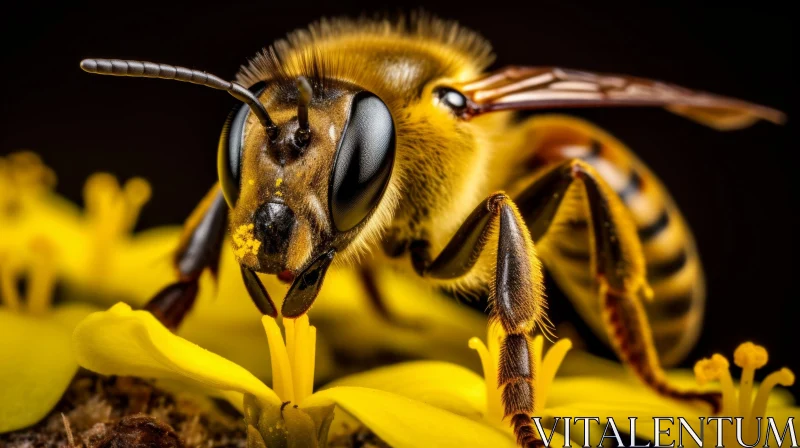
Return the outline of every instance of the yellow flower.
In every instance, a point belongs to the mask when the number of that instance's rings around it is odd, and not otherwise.
[[[60,306],[51,316],[57,316],[73,307],[85,309],[69,326],[94,309],[86,305],[72,305],[85,302],[104,306],[122,300],[140,307],[166,284],[174,281],[173,253],[182,232],[179,227],[164,227],[131,234],[139,212],[150,195],[150,188],[144,180],[135,178],[121,184],[110,175],[101,173],[90,176],[84,188],[84,211],[54,193],[55,176],[33,152],[0,157],[0,251],[18,267],[33,254],[30,248],[45,239],[55,255],[47,278],[59,281]],[[385,269],[375,272],[388,307],[410,326],[387,325],[371,304],[364,286],[353,270],[331,270],[312,314],[319,320],[323,335],[318,342],[317,378],[331,378],[335,373],[331,351],[333,347],[355,363],[366,362],[377,355],[389,352],[404,357],[437,358],[466,363],[473,361],[460,341],[483,330],[485,320],[481,314],[464,307],[415,279],[409,279]],[[200,294],[194,308],[178,331],[180,335],[243,366],[260,378],[270,379],[270,367],[260,314],[247,296],[231,247],[227,243],[223,250],[219,278],[215,281],[206,273],[201,279]],[[3,360],[15,366],[3,370],[0,417],[14,413],[16,419],[2,418],[3,431],[33,423],[57,402],[76,367],[71,355],[63,349],[64,338],[44,331],[21,331],[16,324],[0,325],[0,338],[4,341],[24,341],[29,345],[5,344]],[[9,351],[16,347],[28,357],[39,354],[55,363],[61,358],[71,358],[62,373],[51,380],[22,381],[34,377],[16,363],[24,358]],[[34,308],[42,295],[35,291],[49,288],[38,274],[27,280]],[[282,297],[287,287],[271,277],[262,277],[274,297]],[[35,398],[29,388],[48,395],[48,399]],[[21,316],[11,316],[3,309],[2,323]],[[9,261],[3,262],[8,276],[12,271]],[[8,308],[19,302],[10,295]],[[56,354],[48,358],[49,346]],[[18,398],[20,393],[35,399]],[[17,279],[5,284],[16,285]]]
[[[54,284],[54,250],[47,239],[31,240],[31,247],[25,257],[10,257],[7,252],[0,248],[0,356],[0,433],[16,430],[35,423],[45,416],[58,401],[69,384],[78,366],[69,346],[70,335],[76,323],[95,309],[86,305],[76,304],[64,304],[53,307],[51,303]],[[24,280],[26,287],[25,294],[19,291],[18,286]]]
[[[735,386],[729,369],[730,365],[727,359],[719,354],[715,354],[710,358],[702,359],[695,364],[694,371],[698,384],[703,385],[711,381],[719,381],[723,397],[723,405],[719,415],[723,417],[729,417],[733,420],[727,423],[720,420],[710,423],[704,438],[711,444],[716,442],[718,424],[722,426],[722,433],[725,446],[737,446],[741,444],[737,442],[736,418],[741,418],[741,441],[749,445],[754,444],[763,445],[768,442],[767,437],[768,432],[774,443],[774,432],[770,431],[769,417],[773,418],[778,432],[782,433],[789,417],[800,417],[800,409],[785,402],[770,400],[774,388],[779,385],[786,387],[794,384],[795,377],[792,371],[786,368],[770,373],[755,390],[754,378],[756,370],[767,364],[768,354],[766,349],[751,342],[745,342],[734,351],[734,363],[742,369],[738,392]],[[789,446],[792,442],[787,431],[786,437],[779,446]]]
[[[580,364],[591,373],[596,370],[603,373],[586,374],[555,378],[560,365],[571,348],[571,342],[567,339],[558,340],[545,354],[543,337],[538,336],[534,338],[531,360],[535,373],[534,386],[535,415],[541,418],[544,439],[549,440],[550,446],[564,446],[564,417],[599,416],[598,421],[588,421],[589,441],[592,446],[597,446],[602,436],[608,417],[613,418],[620,432],[626,433],[629,428],[629,417],[637,417],[636,436],[646,440],[652,438],[654,431],[653,417],[680,416],[691,418],[699,416],[698,411],[666,399],[639,385],[635,378],[621,373],[619,364],[609,362],[616,369],[593,357],[581,356]],[[490,325],[486,344],[478,338],[469,339],[469,346],[478,352],[484,372],[483,378],[468,369],[443,362],[418,361],[377,369],[364,376],[355,375],[333,382],[332,386],[348,386],[356,384],[380,389],[425,402],[434,406],[465,416],[502,433],[506,439],[502,446],[516,446],[509,420],[504,418],[500,391],[497,386],[497,368],[502,330],[498,325]],[[571,421],[569,437],[575,447],[583,445],[586,437],[584,422]],[[627,445],[630,441],[630,434],[621,438]]]
[[[0,160],[0,248],[7,248],[11,254],[24,254],[35,235],[47,234],[59,254],[55,269],[62,286],[60,290],[67,301],[88,301],[105,307],[122,300],[134,306],[141,306],[176,278],[171,256],[180,241],[180,227],[162,227],[131,234],[138,213],[150,195],[150,188],[143,179],[133,178],[122,185],[108,174],[95,174],[88,179],[84,188],[85,212],[52,192],[55,176],[33,153],[25,153]],[[389,324],[375,309],[356,271],[348,269],[331,269],[311,314],[322,335],[317,369],[319,377],[328,378],[335,372],[330,351],[334,350],[357,363],[366,362],[380,354],[390,353],[403,358],[441,359],[479,368],[478,362],[461,341],[485,331],[485,317],[435,290],[419,279],[408,277],[382,267],[374,272],[387,307],[404,325]],[[248,298],[231,245],[226,241],[222,253],[219,276],[216,282],[206,273],[200,279],[200,293],[194,308],[179,329],[179,334],[242,365],[261,378],[270,378],[269,361],[259,354],[267,351],[258,311]],[[262,280],[274,299],[281,299],[288,288],[271,276],[263,276]],[[13,216],[2,215],[2,210],[14,210]]]
[[[307,315],[295,320],[285,320],[286,336],[285,344],[275,320],[266,316],[261,319],[269,343],[273,375],[272,390],[244,368],[171,333],[148,312],[134,311],[127,304],[119,303],[107,311],[93,313],[76,327],[73,337],[73,347],[80,365],[102,374],[131,375],[150,378],[184,381],[203,388],[216,390],[234,403],[241,403],[248,426],[248,441],[250,447],[281,446],[325,446],[334,404],[363,423],[389,444],[396,447],[416,447],[421,445],[463,447],[508,446],[508,437],[490,427],[419,401],[378,389],[352,386],[339,386],[312,393],[315,361],[316,330],[308,324]]]

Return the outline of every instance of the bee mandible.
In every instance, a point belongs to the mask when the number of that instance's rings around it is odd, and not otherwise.
[[[558,115],[538,115],[515,122],[514,111],[613,106],[660,107],[720,130],[743,128],[761,119],[781,124],[785,116],[774,109],[642,78],[601,74],[551,67],[509,67],[485,73],[492,60],[490,47],[480,36],[453,23],[419,15],[408,24],[377,20],[324,20],[275,43],[244,65],[233,82],[189,68],[138,61],[86,59],[80,65],[87,72],[109,75],[171,79],[224,90],[242,102],[224,124],[218,148],[218,182],[188,220],[174,262],[179,278],[149,301],[147,308],[168,326],[177,327],[196,299],[199,277],[206,269],[216,272],[227,229],[247,290],[261,312],[275,317],[279,311],[256,273],[275,275],[290,285],[279,313],[294,319],[311,308],[331,264],[360,265],[367,274],[371,263],[391,263],[447,288],[489,291],[490,319],[503,327],[504,338],[498,378],[505,410],[521,446],[539,446],[529,420],[534,408],[530,356],[533,331],[549,331],[542,278],[546,267],[591,327],[645,383],[664,396],[719,405],[717,394],[678,390],[666,381],[661,365],[678,362],[696,342],[704,307],[703,274],[690,230],[663,185],[621,141],[585,121]],[[382,309],[379,294],[372,294],[377,307]],[[375,253],[367,262],[361,254]]]

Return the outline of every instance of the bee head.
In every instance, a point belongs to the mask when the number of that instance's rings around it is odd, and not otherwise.
[[[218,149],[218,167],[220,184],[230,209],[230,227],[234,252],[241,265],[253,271],[275,274],[289,282],[302,272],[304,280],[326,270],[335,253],[345,249],[362,231],[380,203],[390,179],[395,157],[395,123],[387,106],[379,97],[354,85],[332,81],[321,88],[302,77],[261,82],[248,88],[209,73],[178,66],[141,61],[106,59],[85,59],[80,67],[87,72],[106,75],[168,79],[187,82],[226,91],[243,103],[232,111],[223,128]]]
[[[266,126],[246,104],[235,108],[225,123],[219,143],[218,164],[220,183],[231,210],[230,223],[234,252],[242,265],[259,272],[277,274],[283,280],[290,281],[319,257],[332,251],[342,251],[361,231],[380,202],[389,182],[395,157],[395,125],[389,109],[379,97],[354,85],[330,83],[323,89],[301,77],[297,79],[255,84],[249,90],[269,112],[271,124]]]

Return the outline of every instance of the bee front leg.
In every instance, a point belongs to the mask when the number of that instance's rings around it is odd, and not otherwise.
[[[226,230],[228,208],[219,185],[215,185],[196,208],[185,225],[183,234],[173,260],[178,275],[178,280],[159,291],[144,307],[169,328],[176,329],[191,309],[197,296],[199,279],[204,270],[209,269],[214,277],[217,274],[221,250]]]
[[[556,220],[572,186],[581,189],[583,200],[579,211],[571,204],[566,207],[565,214],[573,218],[576,211],[589,222],[590,246],[593,274],[598,285],[598,293],[604,325],[612,345],[620,358],[643,382],[661,395],[680,400],[707,402],[715,411],[719,409],[721,396],[717,393],[704,393],[678,390],[667,381],[660,363],[642,301],[653,296],[646,280],[646,265],[635,225],[618,196],[589,164],[576,158],[555,165],[533,180],[531,184],[516,197],[530,226],[532,237],[540,242]]]
[[[491,280],[491,305],[490,320],[501,325],[505,333],[498,368],[498,387],[502,387],[502,398],[505,416],[510,418],[519,445],[525,447],[538,447],[544,444],[535,434],[530,417],[534,409],[533,366],[530,360],[531,346],[530,335],[536,326],[546,322],[541,265],[537,258],[531,237],[513,202],[504,193],[494,193],[474,210],[441,253],[432,261],[429,245],[426,241],[413,241],[410,246],[413,265],[421,276],[438,279],[457,279],[470,273],[490,241],[497,238],[497,254]]]

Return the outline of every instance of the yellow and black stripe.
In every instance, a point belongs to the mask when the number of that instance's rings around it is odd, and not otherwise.
[[[700,262],[691,232],[667,191],[651,171],[622,143],[598,128],[579,119],[559,116],[543,116],[534,118],[524,123],[525,143],[531,145],[525,151],[534,156],[530,159],[528,174],[533,178],[553,164],[570,159],[580,159],[592,166],[609,186],[614,189],[635,222],[646,263],[647,280],[654,293],[653,299],[644,303],[662,364],[671,365],[680,361],[694,345],[699,334],[705,301],[704,280]],[[605,339],[596,281],[591,269],[591,256],[587,217],[582,213],[574,213],[582,206],[568,207],[554,227],[536,244],[543,261],[559,285],[574,303],[580,313],[598,335]],[[567,201],[586,201],[581,192],[575,189],[569,191]],[[523,185],[528,182],[516,180],[513,185]]]

